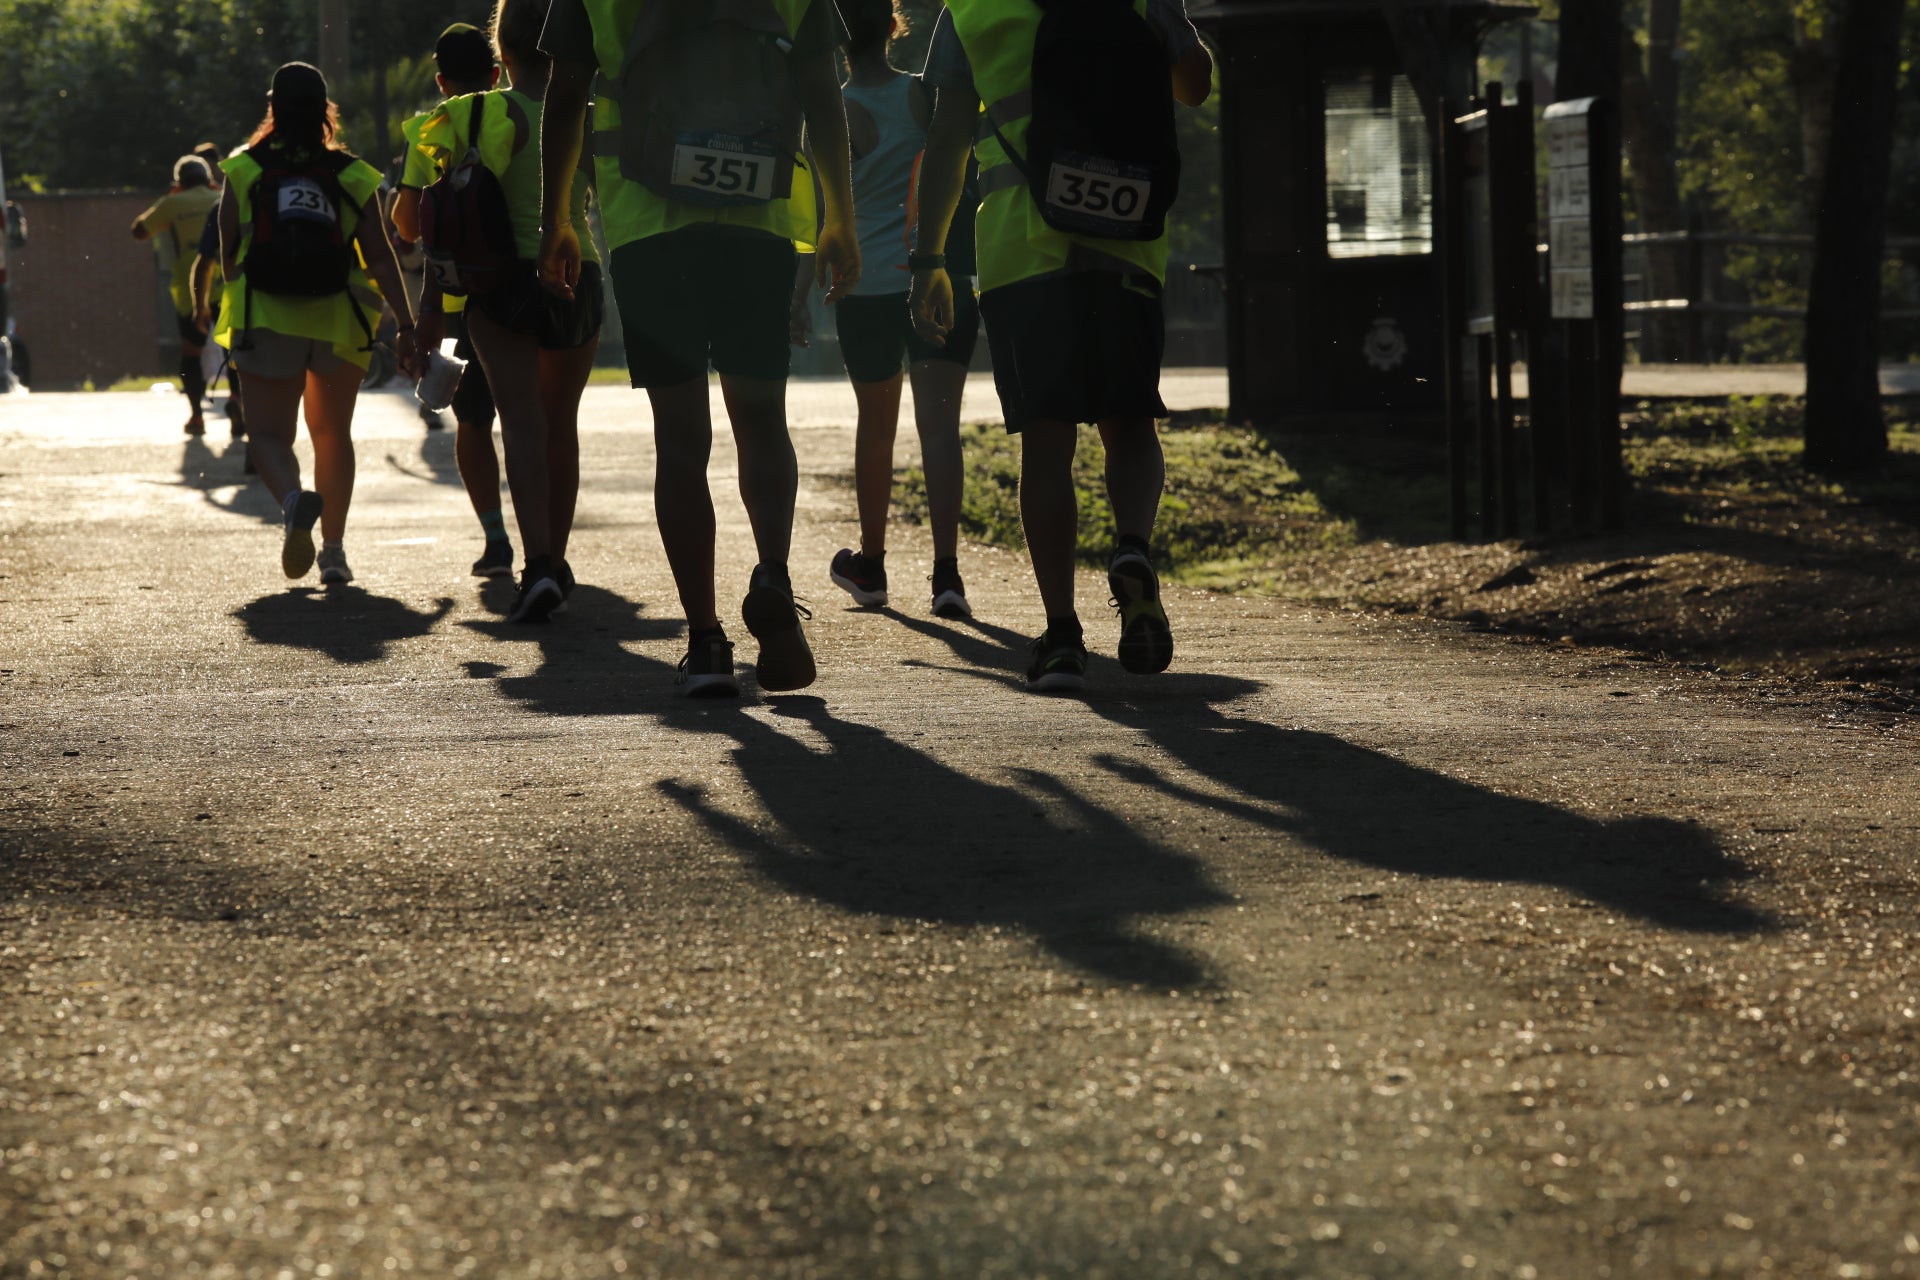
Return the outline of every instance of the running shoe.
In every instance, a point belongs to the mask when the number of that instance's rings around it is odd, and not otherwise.
[[[550,616],[558,616],[568,611],[571,596],[576,585],[576,580],[568,562],[562,558],[558,565],[556,577],[562,593],[562,600],[552,610]]]
[[[836,585],[847,591],[856,603],[863,606],[882,606],[888,603],[887,585],[884,561],[844,548],[834,555],[830,567],[830,579]]]
[[[931,580],[932,588],[931,612],[934,616],[951,619],[972,617],[972,610],[966,597],[964,583],[954,562],[936,560]]]
[[[542,556],[523,568],[520,580],[519,594],[507,617],[508,623],[544,622],[563,598],[559,582],[550,557]]]
[[[1151,675],[1166,670],[1172,659],[1173,643],[1169,625],[1159,598],[1159,585],[1156,572],[1146,556],[1137,551],[1117,548],[1110,561],[1108,579],[1112,595],[1111,603],[1120,614],[1122,627],[1118,650],[1119,661],[1128,672]]]
[[[312,567],[315,560],[315,547],[312,530],[320,517],[323,505],[321,495],[314,491],[298,490],[285,507],[285,522],[282,557],[283,573],[290,579],[302,578]]]
[[[1032,643],[1032,662],[1026,675],[1027,689],[1038,692],[1069,692],[1085,689],[1085,675],[1088,656],[1083,642],[1054,641],[1049,633],[1044,633]]]
[[[317,561],[320,571],[319,580],[322,585],[343,585],[352,581],[354,576],[347,562],[343,548],[322,546],[318,552]]]
[[[733,664],[733,646],[722,631],[717,631],[690,640],[687,652],[678,665],[679,674],[676,681],[686,696],[692,698],[725,698],[738,696],[740,691]]]
[[[811,612],[795,600],[787,572],[761,564],[754,569],[742,606],[742,620],[761,646],[755,671],[760,688],[771,693],[795,690],[811,685],[817,677],[816,664],[801,626],[801,618],[811,618]]]
[[[187,436],[196,437],[205,435],[205,425],[203,416],[199,413],[195,413],[185,424],[184,431]]]
[[[503,538],[494,538],[486,540],[482,556],[473,563],[471,570],[473,576],[487,578],[510,576],[512,572],[513,548],[510,540]]]

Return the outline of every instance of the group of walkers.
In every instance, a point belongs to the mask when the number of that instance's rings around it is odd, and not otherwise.
[[[983,318],[1008,429],[1022,435],[1021,513],[1046,618],[1026,680],[1037,691],[1083,688],[1088,654],[1073,595],[1078,506],[1070,471],[1080,422],[1099,425],[1118,539],[1108,566],[1123,666],[1138,673],[1165,670],[1173,647],[1148,544],[1165,474],[1157,435],[1166,209],[1178,180],[1171,103],[1205,100],[1212,64],[1177,1],[947,0],[922,75],[901,74],[887,59],[904,26],[891,0],[499,0],[489,33],[458,24],[435,47],[443,104],[404,126],[409,147],[390,221],[397,236],[425,241],[429,269],[416,306],[408,296],[380,197],[381,173],[339,146],[337,112],[315,67],[289,62],[273,75],[265,120],[219,170],[176,174],[177,194],[214,208],[223,291],[211,334],[237,369],[251,464],[284,510],[284,573],[351,582],[342,539],[355,476],[350,422],[384,307],[391,310],[397,366],[417,379],[450,337],[469,363],[453,400],[458,465],[486,539],[475,575],[508,575],[513,565],[490,426],[497,414],[523,561],[511,622],[541,622],[564,609],[576,583],[567,558],[579,482],[578,406],[597,348],[606,290],[619,308],[630,380],[649,394],[656,431],[656,522],[689,629],[681,683],[689,697],[738,695],[733,646],[717,607],[709,370],[719,377],[757,557],[738,614],[757,645],[756,682],[768,692],[805,688],[817,676],[788,562],[799,476],[784,407],[790,343],[806,344],[812,290],[823,289],[859,408],[855,465],[861,544],[833,556],[828,576],[863,606],[888,602],[885,545],[901,387],[910,378],[933,518],[932,612],[970,615],[956,544],[961,497],[960,394]],[[197,309],[190,266],[181,325],[183,381],[200,412],[186,365],[190,328],[204,342],[208,289]],[[303,406],[315,455],[308,489],[292,445]],[[587,201],[597,199],[608,251],[603,265],[587,227]],[[155,211],[146,233],[191,222]]]

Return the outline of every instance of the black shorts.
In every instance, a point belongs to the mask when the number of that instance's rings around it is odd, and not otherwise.
[[[858,382],[883,382],[899,374],[903,366],[929,359],[947,360],[965,366],[970,364],[979,331],[979,309],[970,287],[963,277],[955,286],[955,322],[944,347],[935,347],[921,340],[914,329],[905,293],[846,297],[832,305],[842,360],[851,380]]]
[[[790,241],[765,232],[713,224],[701,224],[627,243],[613,250],[609,270],[622,324],[630,381],[634,387],[668,387],[706,376],[709,366],[723,375],[784,381],[789,369],[789,312],[795,273],[795,252]]]
[[[518,259],[498,289],[469,301],[468,307],[483,312],[490,320],[509,331],[532,337],[543,351],[575,350],[595,340],[600,332],[604,308],[604,293],[599,263],[583,262],[572,300],[562,299],[549,291],[539,282],[535,263]]]
[[[456,338],[455,355],[467,362],[450,404],[455,420],[490,432],[497,415],[489,383],[468,335],[464,311],[447,314],[447,335]]]
[[[176,314],[177,330],[182,346],[205,347],[209,334],[198,326],[193,316]]]
[[[1076,424],[1121,418],[1160,418],[1167,413],[1158,391],[1164,343],[1164,317],[1158,286],[1151,276],[1094,270],[1045,276],[989,290],[979,298],[1007,429],[1016,432],[1036,418]]]

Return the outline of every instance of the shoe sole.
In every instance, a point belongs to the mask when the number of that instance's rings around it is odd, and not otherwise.
[[[862,588],[852,579],[830,572],[830,579],[833,584],[848,592],[856,604],[868,607],[883,606],[888,603],[888,595],[885,589],[873,591]]]
[[[933,597],[931,611],[934,616],[952,619],[972,616],[972,610],[964,594],[949,589]]]
[[[319,579],[320,585],[344,585],[349,583],[354,579],[350,571],[328,571],[322,573]]]
[[[507,620],[511,623],[528,623],[546,621],[563,600],[559,585],[550,578],[543,578],[535,584],[516,605]]]
[[[1083,691],[1086,687],[1086,678],[1083,674],[1067,672],[1049,672],[1027,681],[1027,689],[1034,692],[1072,692]]]
[[[689,698],[712,699],[739,697],[740,688],[736,678],[732,675],[707,674],[687,677],[683,687],[684,696]]]
[[[742,603],[742,616],[747,629],[760,644],[760,652],[755,666],[756,678],[763,691],[778,692],[796,690],[811,685],[817,677],[816,665],[790,598],[776,588],[748,591]]]
[[[1134,674],[1155,674],[1165,671],[1171,662],[1173,650],[1171,631],[1162,606],[1157,598],[1157,580],[1151,577],[1145,579],[1110,569],[1108,577],[1110,589],[1121,610],[1122,632],[1118,648],[1118,658],[1124,669]]]
[[[483,567],[477,564],[472,569],[472,576],[483,579],[491,579],[511,576],[512,570],[511,564],[497,566]]]
[[[319,494],[304,490],[296,498],[292,519],[286,530],[283,543],[282,564],[284,575],[290,579],[302,579],[312,568],[316,558],[316,548],[311,531],[322,513],[323,502]]]

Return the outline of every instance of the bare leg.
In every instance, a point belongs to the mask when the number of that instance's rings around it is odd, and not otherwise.
[[[1102,420],[1099,427],[1106,453],[1105,477],[1117,533],[1149,539],[1156,519],[1165,479],[1164,457],[1155,423],[1151,418]]]
[[[278,378],[249,373],[242,383],[243,413],[248,425],[248,452],[260,478],[276,501],[283,504],[290,493],[301,487],[300,465],[294,450],[301,401],[305,388],[305,377]]]
[[[500,510],[500,465],[493,446],[491,423],[486,426],[456,420],[455,452],[458,470],[476,516]]]
[[[540,385],[547,426],[547,469],[549,489],[548,504],[552,553],[557,559],[565,558],[575,513],[579,486],[579,403],[592,369],[598,342],[597,338],[577,349],[540,352]]]
[[[1066,618],[1074,615],[1074,566],[1077,541],[1077,501],[1071,471],[1077,437],[1075,425],[1049,420],[1034,420],[1022,428],[1022,462],[1020,500],[1023,529],[1047,618]]]
[[[356,466],[350,426],[365,370],[344,360],[330,374],[307,373],[304,401],[305,415],[315,454],[315,488],[322,497],[321,529],[323,540],[334,541],[342,539],[355,481]]]
[[[533,337],[504,328],[475,307],[466,314],[467,331],[492,386],[502,431],[508,483],[527,564],[552,553],[549,495],[547,422],[539,382],[541,354]]]
[[[963,493],[963,460],[959,437],[961,399],[967,375],[966,367],[952,360],[930,359],[917,362],[911,370],[916,426],[919,435],[928,496],[934,558],[951,558],[957,555],[957,533]]]
[[[738,450],[741,494],[753,530],[759,563],[785,565],[789,557],[797,486],[797,460],[787,427],[784,380],[721,376],[721,385]]]
[[[706,473],[713,439],[706,377],[702,375],[670,387],[648,389],[655,421],[656,455],[655,501],[657,524],[689,628],[698,631],[718,626],[714,584],[715,515]]]
[[[856,499],[860,525],[860,550],[865,556],[884,554],[893,476],[893,453],[897,429],[903,376],[896,373],[892,378],[878,382],[852,382],[857,408],[855,455]]]

